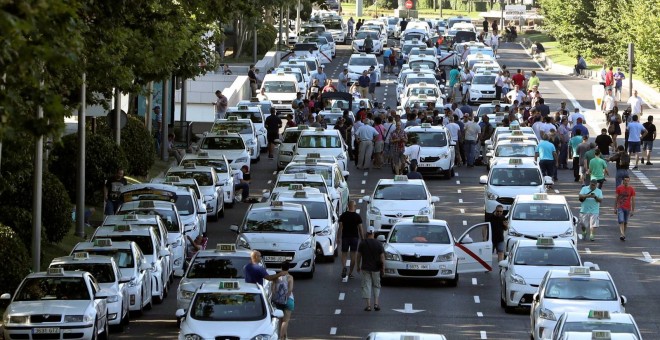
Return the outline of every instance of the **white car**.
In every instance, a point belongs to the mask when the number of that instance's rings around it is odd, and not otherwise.
[[[508,229],[505,233],[506,250],[509,250],[517,239],[535,239],[539,237],[551,237],[554,239],[564,239],[570,241],[574,244],[577,244],[577,233],[575,230],[578,222],[578,218],[572,214],[571,209],[563,195],[549,195],[545,193],[539,193],[528,195],[517,195],[507,216],[509,224]]]
[[[127,291],[129,302],[129,311],[141,314],[144,309],[151,309],[152,305],[152,290],[151,275],[149,270],[151,267],[147,262],[144,255],[139,247],[136,243],[131,241],[115,242],[109,239],[98,239],[93,242],[79,242],[72,250],[71,255],[82,252],[94,255],[113,257],[124,279],[129,280],[127,284]]]
[[[320,52],[324,55],[324,57],[331,61],[334,55],[333,52],[334,52],[332,47],[326,38],[322,36],[318,35],[309,35],[311,36],[306,36],[299,39],[302,43],[316,43],[318,47]]]
[[[568,270],[551,270],[546,273],[538,288],[538,292],[534,294],[530,313],[531,329],[531,337],[536,340],[540,340],[544,332],[553,330],[559,317],[566,312],[571,312],[595,310],[607,311],[611,313],[625,313],[626,298],[619,294],[611,276],[608,271],[593,271],[586,267],[572,267]]]
[[[394,225],[386,238],[382,234],[378,238],[384,241],[385,260],[384,267],[384,278],[419,279],[434,279],[447,281],[449,285],[455,287],[459,280],[459,274],[464,273],[491,271],[490,264],[493,244],[491,240],[490,223],[481,223],[470,227],[456,240],[452,234],[446,221],[429,219],[427,215],[419,215],[410,220],[403,220]]]
[[[265,116],[270,114],[270,109],[274,104],[268,100],[263,100],[259,101],[257,97],[248,102],[244,101],[239,102],[238,106],[228,108],[226,114],[226,119],[235,116],[241,119],[248,119],[252,122],[257,139],[255,141],[261,149],[261,152],[265,152],[268,145],[267,140],[267,132],[265,128]],[[256,107],[258,111],[254,110]]]
[[[641,333],[632,315],[627,313],[611,313],[605,310],[591,310],[583,312],[565,312],[559,319],[554,329],[545,331],[543,335],[544,339],[560,340],[565,339],[627,339],[642,340]],[[602,332],[602,337],[596,337],[594,332]],[[609,333],[610,338],[606,338],[607,333]],[[550,336],[545,336],[551,332]]]
[[[444,340],[448,339],[443,335],[439,334],[424,333],[412,332],[371,332],[366,338],[366,340],[399,340],[403,339],[426,340]]]
[[[342,171],[335,157],[329,155],[325,156],[315,153],[311,153],[304,156],[295,156],[291,163],[285,168],[282,174],[293,174],[297,173],[316,174],[320,174],[326,182],[328,189],[330,201],[334,197],[339,196],[339,203],[335,210],[338,216],[346,210],[350,196],[347,179],[349,175],[349,171]]]
[[[11,294],[5,293],[0,296],[0,300],[11,301],[3,314],[3,338],[8,339],[67,339],[73,334],[82,339],[94,339],[98,337],[109,338],[109,325],[107,315],[107,300],[111,293],[101,289],[96,280],[90,273],[79,271],[66,271],[61,268],[50,268],[45,272],[33,273],[24,278],[12,298]]]
[[[373,48],[369,54],[374,55],[379,55],[383,53],[384,48],[380,39],[380,32],[375,30],[361,30],[355,33],[352,43],[352,49],[354,53],[366,53],[364,46],[364,42],[367,36],[371,37],[372,43]]]
[[[412,50],[416,48],[427,48],[427,47],[426,43],[416,39],[411,40],[407,41],[402,45],[401,46],[400,51],[401,55],[402,53],[403,59],[407,61]]]
[[[263,198],[268,199],[276,192],[282,192],[288,190],[300,190],[298,189],[292,189],[292,185],[302,185],[304,189],[306,187],[318,189],[322,193],[327,194],[334,206],[336,211],[339,211],[341,202],[341,198],[338,193],[329,189],[324,178],[319,174],[310,174],[304,173],[288,174],[280,173],[277,177],[275,184],[272,191],[264,193]]]
[[[410,28],[406,28],[406,30],[400,33],[400,46],[403,46],[409,43],[414,42],[420,42],[426,45],[426,43],[429,38],[427,31],[423,29]]]
[[[495,80],[497,76],[496,74],[488,73],[476,73],[472,79],[469,92],[468,101],[470,105],[474,105],[474,103],[483,102],[490,102],[495,99],[499,100],[499,98],[495,98]]]
[[[429,84],[425,82],[414,84],[406,87],[399,98],[399,102],[402,103],[406,102],[409,97],[417,96],[423,94],[427,96],[427,98],[430,97],[436,98],[435,101],[439,98],[443,97],[440,87],[434,84]]]
[[[347,40],[347,25],[342,19],[342,17],[338,16],[330,16],[322,19],[322,23],[326,26],[326,32],[331,33],[335,41],[342,44],[345,44]]]
[[[305,94],[308,92],[308,88],[309,84],[308,81],[303,74],[300,68],[290,67],[285,67],[283,68],[279,68],[273,71],[276,72],[282,72],[286,74],[291,74],[295,76],[297,80],[298,84],[298,90],[301,94]],[[264,138],[266,138],[266,132],[264,128]],[[279,117],[282,118],[284,117]]]
[[[363,197],[363,200],[368,203],[366,218],[366,227],[374,226],[376,233],[385,233],[389,232],[393,225],[405,218],[411,218],[416,215],[426,215],[433,220],[435,213],[435,203],[439,202],[438,196],[432,196],[423,180],[409,179],[404,175],[397,175],[392,179],[380,179],[377,184],[372,195]]]
[[[544,237],[536,240],[519,240],[515,242],[506,259],[499,262],[500,272],[500,305],[508,313],[519,307],[527,307],[531,306],[533,296],[536,292],[541,280],[547,271],[551,269],[568,269],[572,266],[581,266],[582,262],[576,247],[572,242],[564,240],[556,240]],[[595,266],[589,262],[585,262],[584,266]]]
[[[196,154],[186,154],[179,165],[182,166],[186,163],[193,163],[197,166],[210,166],[214,168],[218,179],[217,184],[222,186],[224,205],[227,207],[232,208],[234,204],[235,193],[234,186],[234,172],[239,170],[232,169],[230,162],[225,155],[221,155],[215,154],[215,156],[211,157],[208,152],[199,152]],[[187,179],[180,179],[180,183],[185,183]],[[199,189],[200,197],[203,201],[203,195]],[[204,227],[206,224],[206,219],[204,219]],[[207,210],[205,206],[203,210]],[[202,229],[206,230],[206,226]],[[195,185],[199,188],[198,184]]]
[[[503,205],[505,215],[509,210],[516,196],[523,194],[545,193],[547,185],[553,184],[552,177],[548,176],[544,178],[538,165],[533,159],[519,158],[501,158],[492,164],[489,174],[480,177],[479,182],[484,185],[484,214],[486,221],[498,205]]]
[[[363,71],[369,71],[370,67],[374,66],[374,71],[377,75],[377,86],[381,85],[380,84],[381,76],[380,69],[383,65],[378,63],[378,60],[374,54],[358,53],[360,54],[352,54],[348,61],[349,62],[343,65],[348,69],[349,83],[356,82],[361,75],[362,75]]]
[[[257,132],[255,127],[249,119],[240,119],[236,116],[230,116],[229,113],[230,107],[228,110],[228,119],[217,119],[214,123],[211,129],[211,132],[227,131],[230,133],[238,133],[243,139],[245,144],[248,148],[251,160],[256,163],[260,160],[260,155],[261,145],[259,140],[257,137]],[[250,110],[259,111],[259,109],[254,107]]]
[[[401,103],[402,110],[408,107],[421,110],[425,110],[429,108],[429,103],[434,103],[436,108],[443,107],[444,105],[444,101],[442,97],[438,97],[428,96],[424,94],[408,97]]]
[[[386,20],[388,37],[394,38],[398,38],[399,37],[401,32],[400,29],[400,23],[399,25],[400,18],[396,17],[387,17]]]
[[[433,126],[429,123],[423,123],[419,126],[410,126],[405,129],[409,142],[414,139],[420,147],[419,160],[417,172],[427,175],[440,175],[444,176],[448,179],[454,176],[455,153],[454,150],[456,146],[453,142],[449,130],[442,126]]]
[[[364,22],[360,29],[371,30],[377,30],[379,33],[379,38],[382,44],[385,48],[388,44],[388,40],[387,25],[383,21],[379,20],[369,20]]]
[[[287,68],[296,69],[300,71],[305,81],[305,84],[307,88],[312,85],[312,74],[309,67],[306,62],[302,61],[292,60],[288,60],[286,61],[282,61],[279,66],[281,68]],[[307,92],[301,94],[303,94],[305,97]],[[314,72],[315,75],[319,72]]]
[[[537,144],[535,141],[518,138],[512,138],[510,139],[506,139],[499,141],[495,149],[487,152],[484,158],[484,162],[489,170],[493,163],[502,158],[525,158],[534,159]]]
[[[311,153],[322,155],[329,155],[335,157],[342,171],[348,171],[348,147],[341,135],[339,130],[332,130],[320,128],[316,128],[302,131],[294,148],[294,156],[301,155],[307,155]]]
[[[280,201],[272,201],[268,203],[255,203],[249,207],[241,226],[231,225],[230,229],[238,234],[236,241],[237,248],[256,250],[260,251],[268,268],[280,268],[283,261],[290,261],[290,272],[298,272],[309,278],[313,277],[315,270],[315,259],[316,233],[322,232],[321,228],[312,226],[306,209],[302,204],[284,203]]]
[[[269,299],[269,295],[261,285],[227,280],[217,282],[205,283],[197,290],[188,309],[178,309],[175,314],[181,321],[178,340],[209,339],[278,339],[280,320],[284,315],[282,311],[274,308]]]
[[[437,69],[439,65],[439,61],[434,55],[430,54],[419,54],[417,55],[410,55],[408,61],[408,65],[412,68],[421,67],[424,65],[428,67],[429,69],[433,70]]]
[[[107,256],[91,255],[86,252],[79,252],[69,256],[60,257],[53,259],[48,268],[61,268],[66,271],[79,271],[88,272],[93,275],[101,289],[108,292],[109,296],[106,300],[108,313],[108,322],[110,326],[116,326],[121,330],[129,324],[129,297],[127,284],[131,281],[131,277],[123,277],[120,270],[113,257]]]
[[[296,127],[290,127],[286,128],[282,134],[281,139],[275,141],[278,146],[275,159],[276,161],[278,171],[284,169],[286,165],[290,163],[293,157],[294,153],[294,149],[300,135],[303,130],[309,129],[308,125],[300,125]]]
[[[221,217],[224,217],[224,194],[221,187],[218,182],[218,177],[213,166],[197,166],[194,164],[186,163],[182,166],[176,166],[172,167],[166,172],[166,176],[177,176],[181,178],[192,178],[196,180],[203,195],[203,198],[207,208],[207,216],[216,220]]]
[[[272,102],[278,116],[294,113],[292,106],[292,102],[297,99],[298,87],[298,81],[295,75],[280,72],[276,74],[266,74],[262,82],[260,93],[262,93],[264,97]]]
[[[248,149],[245,144],[242,137],[236,133],[230,133],[226,131],[221,131],[217,133],[208,133],[205,135],[200,143],[200,153],[206,153],[209,159],[216,159],[224,156],[230,163],[232,170],[239,170],[244,166],[250,167],[250,157]]]

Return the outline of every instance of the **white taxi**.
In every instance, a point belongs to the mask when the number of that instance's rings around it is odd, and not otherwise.
[[[91,255],[95,255],[112,257],[115,261],[121,273],[122,277],[128,280],[127,287],[127,291],[129,302],[129,311],[141,314],[144,309],[151,309],[152,305],[152,285],[149,270],[151,267],[147,263],[144,255],[139,247],[136,243],[131,241],[115,242],[109,239],[97,239],[93,242],[80,242],[72,249],[71,256],[82,251]]]
[[[295,75],[280,72],[275,74],[266,74],[263,80],[261,88],[261,92],[268,100],[272,101],[274,107],[278,115],[293,114],[292,102],[297,99],[298,87],[298,82]]]
[[[410,97],[417,96],[423,94],[429,97],[433,97],[435,98],[442,97],[443,94],[438,86],[434,84],[429,84],[425,82],[412,85],[405,88],[405,89],[401,94],[399,98],[400,103],[406,102],[406,99]]]
[[[385,233],[389,232],[393,225],[405,218],[411,218],[416,215],[425,215],[432,219],[435,213],[435,203],[439,202],[438,196],[432,196],[423,180],[409,179],[404,175],[397,175],[392,179],[379,179],[372,196],[364,196],[363,200],[368,203],[366,216],[367,222],[367,226],[373,226],[377,233]]]
[[[175,314],[181,321],[178,339],[183,340],[241,339],[278,339],[280,320],[283,316],[283,312],[274,308],[265,289],[261,285],[227,280],[218,282],[204,283],[196,292],[188,309],[178,309]]]
[[[368,334],[365,340],[400,340],[404,339],[417,340],[444,340],[448,339],[443,335],[439,334],[424,333],[412,332],[373,332]]]
[[[127,284],[131,281],[131,277],[123,277],[113,257],[106,256],[92,255],[86,252],[79,252],[69,256],[59,257],[52,260],[48,268],[61,268],[66,271],[79,271],[88,272],[93,275],[101,289],[108,292],[107,304],[108,318],[108,322],[111,326],[115,326],[122,330],[129,322],[129,297]]]
[[[183,167],[185,163],[192,163],[198,166],[210,166],[215,169],[217,177],[217,184],[222,187],[224,205],[227,207],[232,208],[234,204],[235,193],[234,186],[234,172],[239,170],[235,170],[231,167],[230,162],[225,155],[215,155],[211,157],[208,152],[199,152],[196,154],[186,154],[179,165]],[[200,196],[203,200],[203,196],[200,189]],[[180,179],[181,181],[185,181],[187,179]],[[203,210],[207,210],[205,206]]]
[[[498,74],[494,73],[487,72],[487,73],[476,73],[472,79],[469,92],[468,101],[469,105],[474,105],[474,103],[484,102],[485,101],[490,102],[495,99],[499,100],[499,98],[495,98],[496,89],[495,88],[495,80]]]
[[[360,53],[356,52],[350,56],[348,63],[342,65],[348,69],[349,83],[352,83],[357,81],[364,71],[368,71],[373,65],[377,78],[377,86],[381,85],[380,84],[381,78],[380,69],[383,65],[378,63],[378,59],[374,54]],[[376,43],[376,40],[373,42]]]
[[[251,120],[247,119],[240,119],[236,116],[229,116],[231,108],[228,108],[227,113],[227,119],[216,119],[211,129],[211,132],[227,131],[230,133],[238,133],[242,137],[250,155],[251,161],[258,162],[260,159],[260,151],[262,147],[258,138],[257,137],[257,132]],[[249,110],[260,111],[257,107],[253,107]]]
[[[261,147],[261,152],[265,152],[268,144],[266,139],[265,118],[266,114],[270,114],[270,107],[272,107],[272,102],[268,100],[260,100],[257,98],[253,98],[249,101],[243,100],[238,103],[238,106],[228,108],[226,114],[226,118],[234,116],[240,119],[249,119],[254,126],[255,133],[257,137],[256,143]],[[255,112],[254,107],[259,110]]]
[[[506,250],[510,250],[516,240],[523,239],[536,239],[539,237],[550,237],[554,239],[564,239],[570,241],[574,244],[577,244],[577,235],[575,228],[578,221],[577,217],[573,216],[571,209],[563,195],[549,195],[545,193],[539,193],[535,194],[517,195],[507,216],[509,224],[505,234]]]
[[[158,183],[175,187],[185,196],[190,196],[190,202],[188,202],[188,198],[182,199],[180,203],[178,196],[175,204],[177,205],[177,211],[182,218],[181,219],[185,228],[189,228],[190,224],[205,233],[207,229],[207,224],[206,205],[203,200],[203,195],[195,179],[187,178],[182,178],[175,176],[168,176],[163,178],[161,177],[152,179],[150,183]],[[180,189],[184,189],[185,191],[180,191]],[[197,216],[196,222],[194,216]],[[187,218],[183,218],[183,216],[187,216]],[[218,168],[216,165],[214,168]],[[168,225],[168,231],[170,228]]]
[[[412,55],[412,53],[409,57],[408,62],[409,67],[413,68],[420,67],[423,65],[425,65],[430,69],[434,70],[438,68],[439,64],[438,60],[434,54],[424,54]]]
[[[308,81],[304,76],[300,68],[290,67],[286,66],[284,67],[276,69],[272,72],[279,73],[291,74],[295,76],[298,82],[298,90],[301,94],[305,95],[308,91],[308,87],[309,85]]]
[[[554,329],[545,331],[543,335],[543,339],[561,340],[576,339],[620,339],[618,338],[641,340],[642,338],[641,333],[632,315],[627,313],[611,313],[606,310],[591,310],[587,312],[566,312],[558,319],[557,324]],[[593,332],[603,332],[602,337],[597,337]],[[587,335],[592,336],[594,337],[584,337]]]
[[[151,276],[152,296],[157,304],[161,302],[167,294],[169,278],[168,268],[169,264],[166,257],[170,255],[169,251],[160,247],[156,233],[151,226],[145,226],[129,225],[125,223],[117,225],[104,225],[97,228],[92,238],[93,241],[99,239],[109,239],[114,242],[129,241],[135,242],[140,248],[148,265],[144,269],[150,268]]]
[[[236,244],[238,248],[256,250],[260,251],[268,268],[280,268],[281,262],[290,261],[290,272],[300,272],[309,278],[313,277],[315,270],[315,259],[316,233],[321,232],[322,228],[312,226],[305,206],[299,204],[285,203],[278,201],[272,201],[268,203],[257,203],[250,206],[241,226],[231,225],[230,229],[238,234]]]
[[[568,332],[563,335],[562,340],[637,340],[641,338],[639,338],[632,334],[620,333],[613,333],[607,330],[596,330],[589,332]]]
[[[230,163],[232,169],[239,170],[244,166],[250,166],[250,157],[248,149],[245,144],[242,137],[238,134],[225,131],[221,131],[217,133],[209,133],[205,135],[200,143],[200,153],[206,153],[209,159],[216,159],[225,156]]]
[[[91,273],[78,271],[66,271],[61,268],[50,268],[45,272],[32,273],[25,277],[17,289],[13,298],[9,293],[5,293],[0,296],[0,300],[11,301],[3,315],[3,333],[5,339],[89,339],[101,337],[109,338],[109,327],[107,315],[107,300],[111,293],[101,290]]]
[[[435,279],[447,281],[449,285],[455,287],[459,280],[459,274],[464,273],[491,271],[492,241],[492,233],[488,222],[478,224],[468,228],[461,237],[455,240],[446,221],[429,219],[428,215],[417,215],[411,220],[404,220],[394,225],[387,237],[380,235],[379,239],[384,241],[385,260],[384,267],[384,278],[419,279]]]
[[[586,267],[572,267],[568,270],[551,270],[546,273],[539,286],[538,291],[533,297],[530,315],[532,339],[539,340],[544,332],[553,330],[559,317],[566,312],[573,312],[595,310],[607,311],[611,313],[625,313],[626,298],[619,293],[608,271],[593,271]]]
[[[166,176],[177,176],[181,178],[192,178],[196,180],[201,191],[204,196],[203,197],[207,210],[207,216],[216,220],[221,217],[224,217],[224,193],[221,186],[219,185],[218,176],[213,166],[197,166],[194,164],[186,163],[182,166],[176,166],[172,167],[166,172]]]
[[[568,269],[572,266],[581,266],[582,262],[576,247],[572,242],[565,240],[554,240],[550,238],[543,237],[536,240],[518,240],[513,246],[506,259],[499,262],[500,272],[500,305],[508,313],[512,311],[517,307],[527,307],[531,306],[533,294],[536,293],[541,280],[547,271],[551,269]],[[584,266],[595,267],[592,263],[585,261]]]
[[[365,53],[364,43],[368,35],[372,40],[372,45],[373,47],[369,55],[373,55],[373,56],[382,54],[384,48],[381,40],[380,39],[380,32],[375,30],[362,30],[356,32],[353,38],[352,45],[352,49],[354,53]]]
[[[488,175],[481,176],[479,180],[481,184],[485,185],[484,192],[484,215],[486,219],[492,214],[497,205],[502,205],[506,214],[509,210],[516,196],[522,194],[545,193],[547,185],[553,184],[552,177],[548,176],[544,178],[538,165],[533,159],[517,158],[501,158],[492,164]]]
[[[330,155],[336,158],[342,171],[348,171],[348,147],[341,135],[339,130],[331,130],[319,128],[302,131],[294,148],[294,156],[301,155],[306,155],[310,153],[314,153],[322,155]]]
[[[455,145],[452,141],[449,130],[442,126],[433,126],[429,123],[423,123],[419,126],[409,126],[405,130],[409,142],[415,140],[416,144],[420,146],[420,151],[418,167],[418,172],[428,175],[440,175],[444,176],[448,179],[454,176],[455,153],[454,151]]]
[[[509,138],[499,141],[494,150],[486,151],[485,162],[488,171],[492,166],[492,164],[501,158],[525,158],[534,159],[537,143],[533,140],[521,138]]]
[[[304,160],[297,160],[303,156],[296,156],[292,162],[284,169],[283,174],[307,173],[308,174],[320,174],[326,182],[329,194],[328,197],[332,202],[332,197],[339,196],[339,203],[336,207],[333,203],[334,211],[339,215],[347,209],[350,194],[346,179],[349,173],[341,170],[336,162],[320,158],[311,158],[319,154],[309,154]]]
[[[341,198],[337,192],[332,190],[328,187],[324,178],[319,174],[313,174],[301,173],[289,174],[279,173],[273,189],[270,193],[267,192],[263,194],[264,198],[269,199],[272,194],[276,192],[282,192],[288,190],[298,190],[296,189],[290,189],[292,185],[300,184],[304,187],[308,187],[317,189],[322,193],[328,195],[336,211],[339,211],[341,204]]]
[[[276,154],[276,162],[278,171],[283,169],[291,160],[293,158],[295,146],[302,131],[310,128],[306,125],[300,125],[296,127],[290,127],[286,128],[282,134],[281,139],[274,140],[278,147]]]

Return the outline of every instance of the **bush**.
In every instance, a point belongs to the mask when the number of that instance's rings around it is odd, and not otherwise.
[[[32,212],[24,208],[13,205],[2,205],[0,208],[0,224],[11,227],[22,241],[26,248],[26,249],[31,247],[32,239]],[[42,239],[45,239],[45,233],[42,233]]]
[[[86,140],[86,163],[85,170],[86,182],[85,186],[86,198],[86,202],[93,205],[102,203],[102,195],[95,194],[102,190],[104,182],[109,175],[115,173],[118,168],[127,169],[127,161],[121,148],[117,147],[115,143],[106,136],[99,134],[88,134]],[[75,201],[75,195],[77,167],[77,157],[78,149],[77,134],[71,134],[62,138],[61,142],[55,146],[51,155],[51,161],[49,167],[50,171],[58,177],[68,192],[71,201]]]
[[[17,234],[10,227],[0,224],[0,244],[3,244],[0,248],[0,256],[3,260],[3,264],[2,275],[0,275],[0,293],[14,293],[16,289],[24,277],[30,273],[30,258],[27,249]]]
[[[128,115],[127,124],[121,131],[121,148],[126,158],[128,164],[124,171],[128,174],[142,176],[148,175],[149,169],[154,165],[156,153],[154,139],[147,129],[143,121],[140,117],[133,115]],[[113,132],[106,120],[102,119],[98,121],[97,132],[113,140]]]
[[[277,37],[278,31],[275,27],[268,25],[263,25],[257,30],[258,35],[257,39],[257,51],[260,56],[266,53],[272,48]],[[253,36],[248,37],[250,38],[244,41],[243,48],[244,51],[252,51],[253,47]]]

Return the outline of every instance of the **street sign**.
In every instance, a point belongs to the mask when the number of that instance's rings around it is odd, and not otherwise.
[[[506,5],[505,7],[505,11],[504,16],[506,20],[514,20],[519,19],[525,15],[526,13],[526,6],[524,5]]]
[[[407,0],[405,3],[405,7],[408,9],[412,9],[413,7],[413,1],[411,0]]]

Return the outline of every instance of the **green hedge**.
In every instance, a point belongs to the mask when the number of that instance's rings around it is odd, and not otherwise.
[[[270,25],[262,25],[257,32],[257,51],[259,55],[263,55],[269,51],[272,48],[277,37],[278,29]],[[243,45],[243,51],[252,51],[253,44],[254,40],[252,35],[247,39],[246,39]]]
[[[30,248],[32,241],[32,215],[30,210],[21,207],[10,205],[2,205],[0,208],[0,224],[11,227],[22,241],[26,248]],[[42,239],[45,239],[45,233],[42,229]]]
[[[0,293],[10,293],[13,295],[16,289],[22,280],[30,271],[30,258],[27,249],[18,235],[10,227],[0,224],[0,244],[3,244],[0,248],[0,256],[3,260],[2,271],[2,275],[0,275]]]

